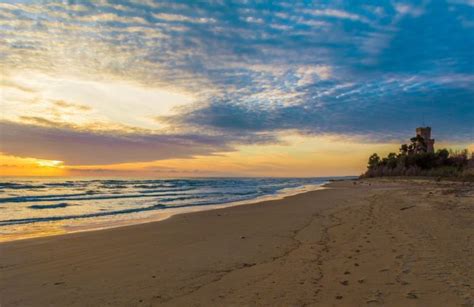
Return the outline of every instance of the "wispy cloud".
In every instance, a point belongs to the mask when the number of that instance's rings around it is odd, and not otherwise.
[[[52,102],[54,106],[64,109],[71,109],[77,111],[90,111],[92,108],[89,106],[63,101],[65,100],[53,100]]]
[[[334,17],[332,18],[346,19],[354,21],[368,22],[368,20],[360,15],[337,9],[314,9],[316,10],[312,10],[306,11],[312,15],[317,16]]]
[[[401,16],[408,15],[413,17],[417,17],[421,16],[425,12],[423,8],[421,7],[414,6],[406,3],[396,3],[395,5],[395,9]]]
[[[232,150],[237,143],[278,142],[276,133],[290,129],[310,134],[327,133],[348,134],[371,138],[375,135],[400,136],[421,122],[420,114],[445,138],[472,139],[472,128],[465,124],[474,118],[472,103],[474,99],[474,33],[469,25],[474,8],[469,0],[429,1],[385,1],[354,4],[344,1],[314,3],[283,1],[270,4],[243,2],[228,3],[219,1],[202,3],[162,1],[80,1],[73,3],[50,1],[39,4],[33,1],[1,3],[0,62],[3,74],[1,86],[8,89],[3,97],[8,110],[4,125],[18,137],[2,143],[2,150],[20,155],[18,143],[33,136],[45,143],[58,144],[56,139],[80,140],[90,147],[100,142],[113,144],[114,151],[102,149],[101,153],[116,161],[140,161]],[[71,82],[55,82],[20,83],[15,76],[28,75],[32,70],[36,75],[69,76],[89,81],[73,84],[94,101],[51,96],[51,92],[71,93]],[[57,159],[59,155],[71,163],[98,163],[97,158],[80,157],[71,150],[62,155],[59,144],[40,151],[33,149],[40,144],[32,141],[26,152]],[[137,143],[116,132],[100,133],[89,129],[92,122],[122,125],[147,131],[136,134]],[[149,90],[192,94],[191,100],[163,111],[158,107],[169,103],[172,99],[147,96]],[[125,94],[117,89],[131,85],[128,95],[138,97],[135,101],[122,99]],[[62,122],[73,121],[74,126],[53,128],[49,122]],[[66,112],[87,114],[81,120]],[[142,148],[133,156],[131,146]],[[53,108],[65,115],[55,117]],[[120,146],[124,148],[124,154],[115,153]],[[105,93],[109,102],[104,103]]]

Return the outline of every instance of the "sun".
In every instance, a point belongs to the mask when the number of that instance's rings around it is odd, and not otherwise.
[[[36,163],[39,167],[57,168],[64,168],[64,164],[63,161],[55,160],[37,160]]]

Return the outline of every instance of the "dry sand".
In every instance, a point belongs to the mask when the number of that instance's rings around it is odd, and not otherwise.
[[[204,212],[180,215],[165,221],[104,230],[4,243],[0,245],[0,306],[153,306],[158,305],[181,306],[300,306],[304,305],[325,306],[474,306],[474,186],[457,183],[394,180],[366,180],[355,182],[350,181],[331,183],[329,189],[292,196],[285,199]]]

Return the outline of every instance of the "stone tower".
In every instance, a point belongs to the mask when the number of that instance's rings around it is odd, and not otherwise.
[[[424,140],[426,145],[427,145],[427,152],[429,153],[433,153],[434,151],[434,144],[435,140],[433,139],[431,139],[431,127],[419,127],[417,128],[416,129],[416,134],[417,136],[421,136]]]

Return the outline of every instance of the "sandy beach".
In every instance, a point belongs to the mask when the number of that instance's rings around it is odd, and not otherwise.
[[[260,203],[175,216],[164,221],[104,230],[0,243],[0,306],[6,306],[302,306],[306,305],[323,306],[474,306],[474,186],[463,183],[440,181],[378,179],[372,180],[332,182],[325,189]]]

